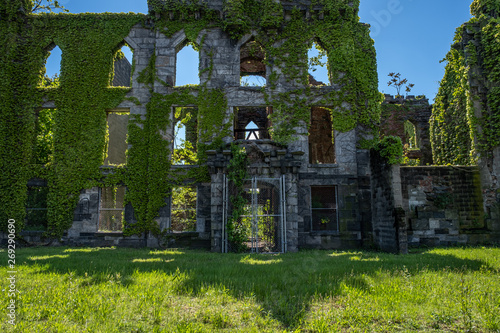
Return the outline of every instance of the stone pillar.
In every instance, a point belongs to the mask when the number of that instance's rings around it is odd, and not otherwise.
[[[222,248],[222,240],[223,218],[223,197],[224,177],[223,173],[219,172],[211,175],[211,252],[221,252]]]
[[[282,194],[286,196],[286,226],[287,248],[288,252],[298,252],[298,241],[299,243],[298,234],[298,178],[296,174],[288,174],[285,178],[285,193]]]

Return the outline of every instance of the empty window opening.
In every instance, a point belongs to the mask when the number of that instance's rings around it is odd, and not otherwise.
[[[326,51],[321,47],[319,43],[314,42],[312,46],[308,51],[309,67],[309,84],[315,86],[330,85],[330,81],[328,71],[328,59]]]
[[[240,81],[240,85],[242,86],[253,87],[262,87],[266,85],[266,80],[264,77],[255,75],[247,75],[249,76],[245,76],[241,77]]]
[[[234,126],[234,136],[235,140],[253,140],[270,139],[269,130],[271,123],[269,119],[269,116],[272,111],[272,107],[235,107]]]
[[[32,231],[43,231],[47,230],[47,197],[49,189],[48,187],[30,186],[28,188],[28,194],[26,204],[26,223],[25,230]]]
[[[257,125],[252,121],[245,127],[246,139],[247,140],[258,140],[260,137],[259,129]]]
[[[133,50],[125,43],[121,48],[116,51],[114,58],[114,68],[113,66],[114,74],[112,80],[112,86],[122,86],[131,87],[131,81],[133,57]]]
[[[53,152],[54,142],[54,117],[56,110],[54,109],[40,109],[36,114],[35,131],[35,135],[32,156],[32,164],[38,164],[45,165],[51,160]]]
[[[407,121],[404,122],[404,131],[405,135],[404,142],[408,149],[414,149],[412,150],[418,149],[418,146],[417,133],[415,125],[411,122],[407,120]]]
[[[124,214],[125,186],[118,186],[116,187],[102,187],[100,191],[99,221],[98,232],[109,232],[122,231],[123,226]]]
[[[45,64],[45,66],[42,70],[43,76],[42,87],[51,87],[59,85],[59,77],[61,70],[61,66],[62,52],[60,48],[54,44],[51,44],[47,49],[47,58]]]
[[[336,161],[335,152],[334,137],[332,125],[331,110],[323,107],[311,107],[311,122],[309,132],[309,163],[314,164],[334,164]]]
[[[312,221],[311,230],[314,231],[333,231],[338,232],[339,230],[337,203],[337,188],[334,186],[311,186],[311,212],[312,216],[311,223]]]
[[[266,75],[265,54],[263,47],[258,42],[251,40],[242,46],[240,50],[240,86],[259,86],[261,87],[266,85]]]
[[[120,165],[126,163],[126,152],[128,147],[127,140],[127,131],[129,115],[129,112],[107,112],[107,127],[108,141],[106,151],[106,156],[104,161],[104,165]]]
[[[171,219],[170,232],[183,232],[196,231],[196,224],[197,216],[196,212],[197,206],[197,189],[194,187],[177,187],[172,189],[171,204]]]
[[[177,53],[176,58],[176,69],[175,86],[182,86],[192,84],[199,85],[200,81],[199,76],[199,52],[194,49],[193,45],[187,44]]]
[[[198,110],[194,107],[174,107],[174,121],[175,119],[174,133],[173,154],[172,158],[173,164],[182,165],[192,165],[197,163],[196,153],[197,139],[197,116]]]

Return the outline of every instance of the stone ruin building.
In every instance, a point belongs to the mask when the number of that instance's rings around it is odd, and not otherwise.
[[[408,246],[467,244],[499,240],[498,216],[485,220],[478,167],[429,167],[432,161],[429,127],[431,107],[426,99],[410,97],[400,100],[388,95],[382,105],[382,122],[379,126],[381,96],[378,92],[375,52],[368,25],[358,22],[358,1],[210,1],[191,2],[148,0],[149,15],[113,14],[82,14],[71,17],[75,26],[93,22],[90,30],[101,36],[101,21],[118,22],[121,28],[110,40],[99,40],[104,46],[110,81],[97,79],[96,86],[82,89],[100,89],[110,96],[120,96],[112,102],[88,106],[101,120],[93,125],[82,124],[76,138],[90,140],[88,147],[69,144],[70,139],[55,133],[55,148],[60,143],[62,154],[56,148],[50,163],[38,173],[25,175],[16,186],[29,189],[23,200],[48,192],[48,203],[27,205],[27,222],[40,211],[53,220],[48,227],[62,244],[101,246],[168,246],[202,248],[220,252],[236,250],[230,234],[239,227],[246,250],[257,252],[285,252],[308,248],[334,249],[373,248],[404,253]],[[72,83],[72,71],[82,80],[93,75],[91,63],[96,58],[83,52],[77,56],[72,52],[86,37],[64,39],[55,31],[66,18],[65,14],[32,18],[22,10],[2,5],[3,14],[18,18],[21,35],[38,24],[48,30],[35,48],[23,38],[18,46],[32,51],[40,59],[32,68],[41,68],[51,48],[60,41],[62,52],[60,88],[34,88],[40,96],[19,106],[38,116],[44,110],[58,109],[55,132],[71,125],[62,122],[72,112],[74,105],[87,105],[91,93],[62,98]],[[403,124],[410,121],[415,129],[410,159],[419,159],[420,166],[392,166],[369,146],[379,132],[406,138]],[[199,53],[199,86],[177,86],[177,54],[186,45],[193,45]],[[314,43],[327,54],[330,82],[318,82],[308,72],[307,51]],[[59,167],[82,170],[85,179],[67,190],[63,185],[67,180]],[[71,152],[103,149],[107,152],[79,163],[70,161]],[[133,66],[123,59],[112,59],[113,54],[126,43],[133,51]],[[50,199],[62,194],[72,198],[66,206],[53,208]],[[265,84],[258,86],[242,85],[242,78],[249,75],[261,77]],[[238,159],[244,147],[244,179],[237,185]],[[22,233],[27,241],[38,241],[42,232],[28,230]],[[57,213],[70,210],[69,222],[57,222]],[[404,105],[409,111],[403,115],[391,109],[391,105]],[[176,140],[181,122],[186,135],[180,145]],[[84,131],[100,125],[103,130],[90,136]],[[233,200],[238,194],[244,202],[239,204]],[[241,214],[235,217],[238,206]]]

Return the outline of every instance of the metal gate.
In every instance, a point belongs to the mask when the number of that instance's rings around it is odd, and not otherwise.
[[[243,210],[245,212],[236,218],[232,217],[232,198],[235,194],[236,190],[233,185],[229,183],[226,177],[224,177],[223,206],[222,252],[227,252],[244,251],[256,253],[281,253],[286,252],[286,216],[285,179],[283,175],[281,178],[259,178],[255,177],[248,180],[244,183],[242,195],[246,203]],[[228,239],[228,223],[232,223],[232,230],[236,229],[247,240],[237,246]]]

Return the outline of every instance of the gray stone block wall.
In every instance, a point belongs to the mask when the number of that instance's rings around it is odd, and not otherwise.
[[[482,195],[479,169],[475,167],[402,167],[401,172],[403,203],[404,207],[408,214],[409,225],[408,234],[409,243],[413,246],[425,245],[430,246],[440,246],[491,243],[498,241],[499,231],[485,216],[482,203]]]
[[[372,198],[371,203],[372,207],[371,211],[372,215],[373,241],[374,245],[384,251],[399,253],[405,253],[407,250],[407,240],[405,237],[406,230],[405,219],[399,216],[402,208],[401,187],[401,183],[399,179],[399,165],[389,165],[380,155],[376,150],[371,149],[371,186]]]
[[[129,87],[131,84],[131,71],[132,67],[130,63],[127,58],[123,58],[116,61],[115,60],[114,67],[114,75],[112,85],[115,86],[124,86]]]

